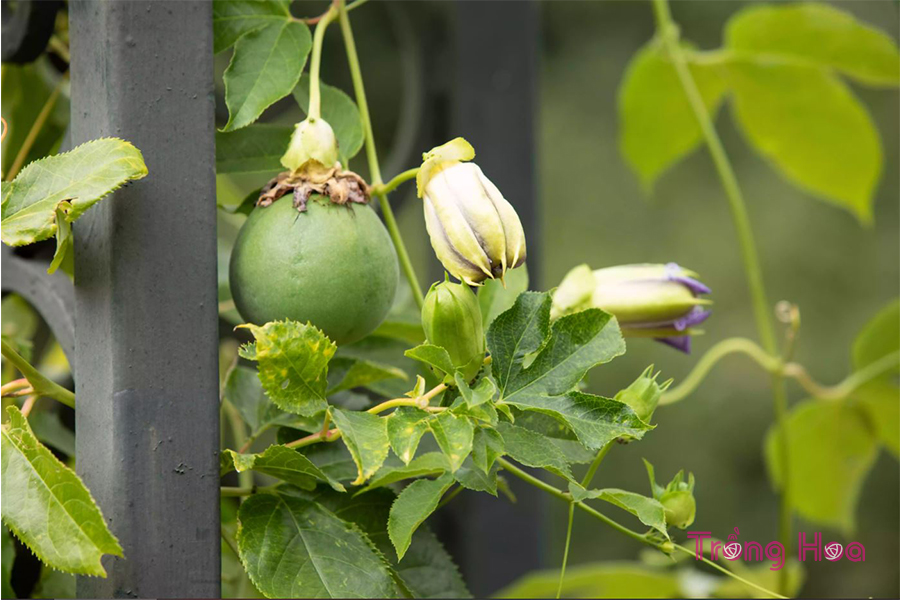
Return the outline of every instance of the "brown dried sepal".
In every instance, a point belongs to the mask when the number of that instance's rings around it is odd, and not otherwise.
[[[338,162],[332,167],[326,167],[311,159],[295,172],[283,172],[268,182],[262,189],[256,205],[262,207],[268,206],[291,191],[294,197],[293,205],[300,212],[305,212],[308,198],[314,193],[329,197],[333,203],[341,205],[352,203],[367,204],[370,198],[370,188],[359,175],[351,171],[341,169]]]

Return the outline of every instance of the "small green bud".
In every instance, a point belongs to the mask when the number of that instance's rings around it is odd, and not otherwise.
[[[627,388],[617,393],[615,399],[626,404],[633,409],[640,419],[647,423],[650,421],[663,391],[669,387],[671,380],[664,382],[661,386],[657,381],[660,372],[654,374],[652,364]]]
[[[422,324],[428,343],[444,348],[448,353],[452,362],[466,381],[471,381],[477,374],[483,363],[485,355],[485,342],[480,308],[476,296],[465,284],[453,283],[446,281],[432,285],[425,299],[422,311]]]
[[[686,529],[694,522],[696,510],[696,503],[691,491],[683,490],[665,492],[659,499],[664,508],[666,523],[669,526],[673,526],[682,529]]]
[[[338,160],[338,146],[332,127],[322,118],[308,119],[296,124],[287,152],[281,157],[281,164],[292,172],[296,172],[309,161],[313,160],[328,168],[332,167]]]

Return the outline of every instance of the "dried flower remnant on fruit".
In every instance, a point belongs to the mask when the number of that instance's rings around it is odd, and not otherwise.
[[[625,336],[653,338],[686,353],[690,352],[692,336],[703,332],[692,328],[707,319],[711,312],[704,308],[712,302],[699,296],[710,293],[710,289],[696,279],[696,274],[673,263],[663,264],[642,264],[617,266],[592,271],[586,264],[576,267],[566,275],[554,295],[551,317],[555,318],[590,308],[601,308],[616,317]]]
[[[521,266],[527,257],[524,231],[515,210],[475,163],[468,162],[475,156],[473,147],[462,138],[457,138],[426,153],[417,177],[418,196],[423,199],[426,227],[435,253],[447,271],[459,280],[471,285],[477,285],[489,278],[502,278],[507,270]]]
[[[306,168],[297,173],[283,172],[268,182],[262,189],[257,203],[258,207],[266,207],[288,193],[292,193],[294,198],[294,207],[300,212],[305,212],[308,198],[315,193],[329,198],[333,203],[341,205],[349,203],[367,204],[370,198],[370,188],[359,175],[351,171],[342,170],[339,165],[327,168],[317,164],[308,164]]]

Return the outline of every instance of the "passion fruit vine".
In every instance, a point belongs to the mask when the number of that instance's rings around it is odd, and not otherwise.
[[[230,286],[237,309],[246,321],[258,324],[285,319],[312,323],[339,345],[351,343],[368,335],[384,320],[394,300],[399,278],[398,260],[390,236],[379,218],[368,204],[352,202],[338,204],[327,196],[313,194],[295,208],[295,194],[286,194],[266,207],[262,202],[253,210],[240,232],[232,253],[230,265]]]

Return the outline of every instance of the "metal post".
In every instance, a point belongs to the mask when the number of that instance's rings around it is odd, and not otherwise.
[[[141,148],[150,174],[92,209],[75,226],[76,244],[77,468],[124,548],[125,559],[106,558],[107,579],[79,578],[79,597],[218,597],[220,588],[216,255],[212,3],[205,1],[164,2],[147,0],[116,2],[76,0],[69,3],[71,42],[71,125],[74,144],[105,136],[121,137]]]
[[[536,123],[539,35],[538,5],[530,1],[456,2],[456,82],[453,105],[454,133],[467,139],[477,149],[476,161],[518,212],[526,233],[532,289],[538,289],[535,282],[539,272],[539,233],[536,194]],[[468,496],[463,506],[465,535],[458,557],[472,592],[477,597],[484,597],[528,571],[541,567],[542,529],[542,500],[534,489],[512,483],[519,500],[516,505],[481,494]]]

